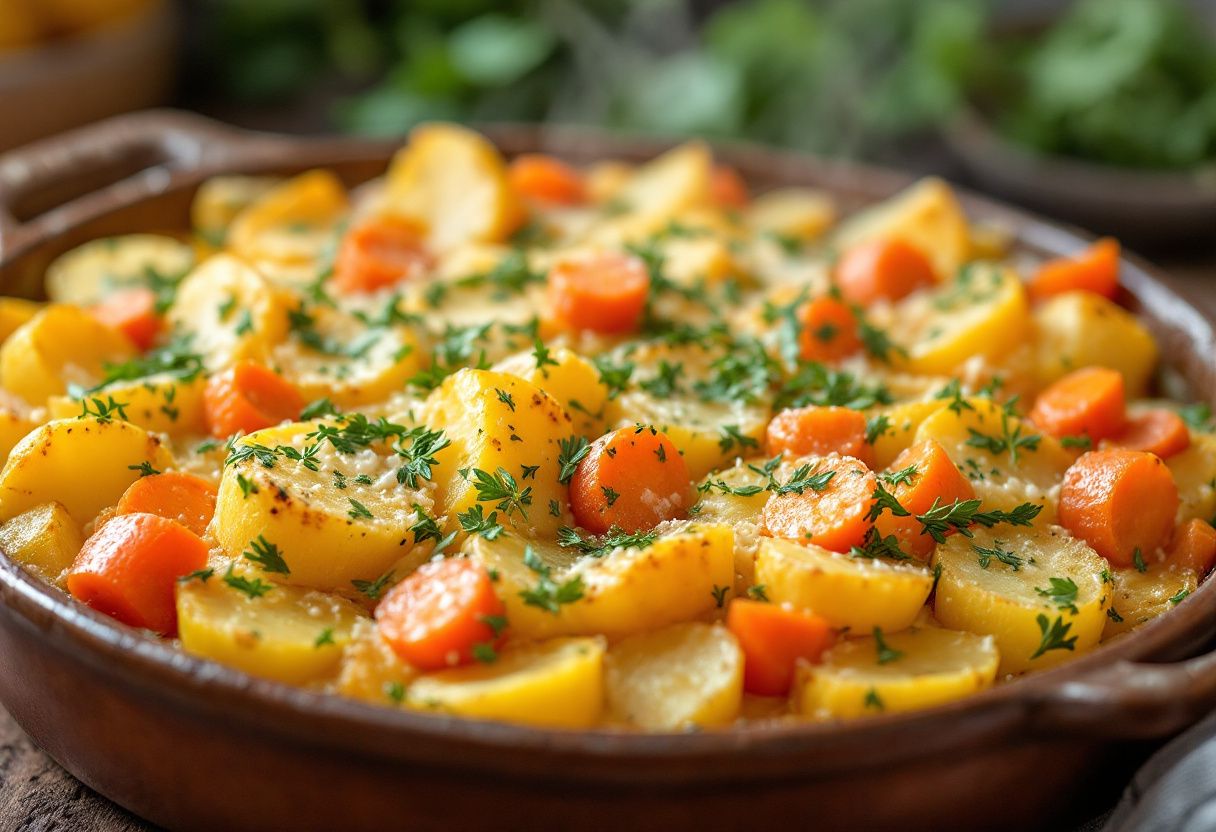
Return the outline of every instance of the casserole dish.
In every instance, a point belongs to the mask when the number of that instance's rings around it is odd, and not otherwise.
[[[0,699],[40,745],[81,779],[141,815],[172,828],[448,828],[608,828],[639,820],[679,828],[737,828],[762,816],[812,818],[823,828],[1017,827],[1058,816],[1109,744],[1120,738],[1161,736],[1182,728],[1216,702],[1216,660],[1207,655],[1172,665],[1203,648],[1216,617],[1206,583],[1181,608],[1075,662],[935,710],[841,725],[764,726],[735,731],[646,736],[603,731],[559,732],[378,709],[261,681],[191,657],[69,602],[6,561],[0,564],[0,651],[5,663]],[[10,293],[34,295],[51,258],[97,235],[183,224],[193,191],[204,178],[220,172],[289,173],[325,165],[352,185],[382,172],[393,146],[353,141],[298,140],[243,134],[178,114],[144,114],[113,121],[30,148],[0,161],[0,272]],[[1210,396],[1216,379],[1212,328],[1145,266],[1132,261],[1123,270],[1130,303],[1171,358],[1170,368],[1195,393]],[[908,183],[903,177],[743,148],[722,155],[756,185],[801,184],[827,188],[849,208],[875,201]],[[654,155],[657,145],[582,134],[502,127],[489,133],[507,155],[544,148],[577,161],[610,156],[638,159]],[[1018,252],[1039,257],[1068,253],[1081,243],[1077,235],[972,197],[966,205],[973,216],[1013,228]]]

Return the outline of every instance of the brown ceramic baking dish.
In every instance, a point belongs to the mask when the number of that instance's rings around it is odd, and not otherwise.
[[[84,608],[0,556],[0,700],[39,745],[85,783],[146,818],[174,829],[412,830],[491,829],[740,829],[777,821],[796,821],[800,827],[865,829],[1044,828],[1073,804],[1099,761],[1122,740],[1165,737],[1216,705],[1216,652],[1192,658],[1210,639],[1216,625],[1216,582],[1209,581],[1171,613],[1072,663],[927,712],[877,717],[844,725],[798,724],[672,735],[551,731],[379,708],[266,682],[191,656]],[[114,120],[0,157],[0,284],[6,292],[37,296],[44,267],[53,256],[93,236],[185,226],[191,193],[204,178],[224,171],[289,173],[325,165],[354,185],[383,171],[394,145],[351,140],[304,140],[243,133],[183,114],[148,113]],[[1127,299],[1160,340],[1171,371],[1200,398],[1216,398],[1216,338],[1210,325],[1148,266],[1132,257],[1123,265]],[[900,175],[749,148],[721,150],[758,189],[780,183],[830,188],[850,208],[886,196],[908,182]],[[488,131],[508,155],[543,148],[579,162],[606,157],[645,158],[660,150],[659,143],[509,126]],[[1028,256],[1055,255],[1081,246],[1080,235],[985,200],[967,196],[971,216],[1003,223],[1015,231],[1017,250]]]

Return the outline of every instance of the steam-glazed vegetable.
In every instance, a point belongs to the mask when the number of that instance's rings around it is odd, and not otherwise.
[[[931,179],[840,221],[832,194],[794,187],[759,193],[697,141],[638,165],[607,161],[588,167],[538,153],[505,160],[487,140],[460,126],[419,127],[382,179],[352,192],[325,169],[287,178],[217,177],[196,191],[190,231],[97,239],[59,257],[45,273],[50,304],[0,298],[0,550],[33,573],[124,624],[179,641],[184,652],[259,676],[390,707],[553,728],[659,731],[719,730],[760,718],[843,720],[932,707],[1083,654],[1188,600],[1216,562],[1216,433],[1204,408],[1146,396],[1159,354],[1150,332],[1118,303],[1119,244],[1108,240],[1048,263],[1007,260],[1000,230],[973,228],[947,184]]]

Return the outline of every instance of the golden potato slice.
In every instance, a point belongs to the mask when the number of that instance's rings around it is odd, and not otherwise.
[[[276,177],[235,175],[210,177],[201,184],[195,194],[190,208],[191,222],[195,230],[209,241],[221,246],[231,224],[244,209],[264,196],[283,180]]]
[[[693,726],[704,727],[724,726],[732,722],[740,712],[743,690],[743,653],[733,635],[723,627],[694,621],[632,636],[613,646],[606,659],[607,699],[610,715],[615,720],[653,731],[675,731]]]
[[[920,612],[933,586],[933,578],[927,569],[911,564],[894,565],[880,560],[860,559],[832,552],[815,545],[804,545],[780,539],[768,538],[761,541],[755,564],[755,580],[771,601],[814,612],[828,620],[835,627],[865,633],[878,626],[885,632],[895,632],[909,627]]]
[[[421,676],[408,687],[406,702],[411,707],[448,712],[467,717],[559,728],[590,728],[599,721],[603,710],[604,691],[603,672],[605,643],[602,638],[562,638],[539,643],[506,647],[492,663],[471,665]]]
[[[0,343],[6,341],[16,330],[34,317],[46,305],[34,301],[12,297],[0,297]]]
[[[615,242],[639,239],[659,230],[674,218],[685,212],[709,204],[709,189],[713,163],[711,150],[703,142],[695,141],[680,145],[636,168],[628,179],[615,192],[611,200],[621,209],[620,213],[604,220],[590,233],[593,239],[602,242]]]
[[[901,239],[920,248],[934,264],[939,280],[950,280],[968,258],[970,251],[970,235],[967,220],[954,192],[945,181],[935,178],[925,178],[889,199],[850,217],[841,224],[833,238],[838,248],[843,250],[863,242],[884,238]]]
[[[517,197],[508,185],[504,161],[494,146],[474,131],[448,124],[425,124],[411,131],[409,142],[393,159],[388,171],[383,206],[384,211],[419,221],[426,230],[428,243],[438,250],[448,250],[467,243],[504,241],[522,222],[525,215]]]
[[[767,233],[807,240],[817,239],[830,229],[837,219],[837,210],[834,198],[828,192],[806,188],[789,187],[770,191],[756,198],[745,211],[745,220],[752,229],[761,234]]]
[[[1149,379],[1157,363],[1158,349],[1152,336],[1133,314],[1101,296],[1088,292],[1072,292],[1050,298],[1036,308],[1033,316],[1038,380],[1043,387],[1074,370],[1089,366],[1107,366],[1123,374],[1127,395],[1131,398],[1143,397]]]
[[[579,557],[574,550],[527,542],[516,535],[504,535],[490,542],[479,536],[470,540],[469,554],[498,576],[497,589],[506,606],[512,631],[520,637],[541,638],[562,635],[602,634],[614,638],[697,617],[716,608],[715,590],[732,585],[733,535],[727,526],[693,524],[665,534],[647,546],[616,549],[596,557]],[[542,574],[525,560],[528,549],[541,561],[553,586],[576,585],[581,592],[576,600],[559,605],[556,613],[528,601],[542,585]]]
[[[37,427],[38,423],[32,418],[29,409],[22,403],[17,401],[7,402],[2,390],[0,393],[0,460],[6,459],[13,449],[23,438]],[[78,406],[76,413],[81,412]]]
[[[95,385],[103,378],[105,365],[129,360],[136,353],[133,345],[119,332],[103,325],[86,312],[74,306],[53,305],[44,309],[15,331],[0,348],[0,386],[34,406],[43,406],[50,397],[67,392],[69,384],[87,388]]]
[[[128,486],[140,476],[140,468],[146,463],[159,472],[172,468],[175,460],[159,438],[128,422],[83,417],[51,421],[27,435],[12,451],[0,475],[0,520],[7,521],[31,508],[53,501],[60,502],[79,527],[89,523],[105,508],[115,505]]]
[[[519,498],[499,512],[499,520],[530,535],[553,537],[568,506],[568,488],[558,480],[561,443],[575,434],[571,419],[554,397],[516,375],[465,368],[448,377],[428,398],[422,420],[428,424],[441,425],[451,445],[436,455],[439,463],[434,472],[437,511],[453,518],[481,502],[487,515],[502,500],[485,497],[478,486],[488,477],[508,486],[504,473],[514,481]]]
[[[226,584],[219,575],[215,575],[205,580],[194,579],[177,586],[176,602],[180,640],[184,651],[263,677],[291,684],[305,684],[333,674],[338,667],[345,647],[350,641],[354,623],[366,615],[354,603],[330,594],[287,586],[276,586],[261,597],[253,597]]]
[[[139,380],[116,381],[88,394],[86,398],[99,397],[106,401],[110,396],[115,401],[124,405],[125,420],[148,430],[178,436],[196,436],[206,433],[203,400],[203,393],[206,383],[202,372],[184,377],[169,373],[155,374]],[[71,418],[81,415],[83,403],[81,399],[71,396],[54,396],[47,403],[50,418]]]
[[[495,371],[518,376],[541,388],[560,403],[571,417],[575,433],[593,440],[606,432],[605,409],[608,398],[608,388],[601,382],[599,372],[592,363],[570,349],[561,347],[546,351],[519,353],[500,362],[493,367]]]
[[[1216,437],[1209,434],[1192,432],[1190,445],[1188,449],[1167,459],[1166,463],[1174,477],[1180,499],[1178,523],[1195,518],[1210,520],[1216,513],[1216,442]]]
[[[417,670],[403,661],[382,637],[376,623],[370,619],[361,619],[355,622],[349,642],[343,651],[340,668],[332,689],[342,695],[381,705],[403,703],[407,686],[420,674]]]
[[[973,263],[930,293],[917,293],[901,303],[896,312],[898,323],[889,333],[907,353],[898,358],[899,365],[915,373],[952,375],[971,358],[978,356],[994,361],[1005,357],[1025,341],[1030,330],[1030,311],[1025,289],[1017,275],[1006,267],[987,263]]]
[[[234,257],[221,254],[211,258],[192,271],[183,281],[167,317],[170,324],[179,332],[190,337],[190,349],[202,355],[208,370],[218,370],[243,359],[266,361],[272,346],[282,341],[288,332],[288,302],[284,295],[249,265]]]
[[[1057,665],[1095,647],[1101,637],[1111,593],[1105,578],[1107,562],[1084,543],[1058,527],[1029,529],[1000,526],[989,529],[974,529],[974,539],[956,535],[937,548],[933,563],[941,569],[935,596],[935,617],[946,627],[993,636],[1001,650],[1001,673],[1018,673]]]
[[[1103,640],[1124,633],[1170,610],[1197,589],[1198,581],[1196,574],[1189,570],[1175,569],[1163,564],[1153,564],[1142,573],[1135,569],[1112,570],[1111,601],[1102,635]]]
[[[428,513],[433,506],[429,491],[421,481],[416,489],[398,483],[395,470],[405,461],[381,448],[363,447],[352,453],[339,453],[331,443],[308,436],[317,429],[317,423],[300,423],[255,432],[238,440],[222,474],[211,534],[230,556],[239,560],[246,551],[258,558],[254,542],[262,540],[274,547],[282,561],[264,567],[276,581],[315,589],[350,593],[355,581],[375,581],[414,549],[410,528],[422,518],[417,506]],[[296,454],[310,453],[306,459],[293,459],[279,449],[286,447]],[[419,559],[432,550],[429,544],[418,549]]]
[[[742,592],[754,584],[755,562],[761,540],[762,512],[770,494],[764,488],[768,483],[767,477],[753,470],[749,465],[763,466],[764,459],[740,463],[723,471],[709,474],[697,488],[701,498],[689,514],[698,522],[726,524],[734,530],[735,591]],[[762,489],[753,493],[747,493],[757,488]]]
[[[876,471],[890,466],[899,454],[916,442],[916,433],[923,422],[947,406],[948,401],[935,399],[926,401],[915,401],[898,404],[877,411],[878,414],[885,415],[889,423],[888,429],[879,435],[873,444]]]
[[[963,405],[939,410],[922,422],[915,435],[915,442],[933,439],[940,443],[951,459],[971,482],[986,509],[1012,510],[1018,505],[1028,502],[1044,506],[1036,521],[1040,526],[1053,522],[1056,516],[1060,481],[1064,471],[1072,464],[1073,456],[1052,437],[1039,433],[1034,427],[986,398],[972,397],[963,400]]]
[[[337,225],[349,209],[345,188],[333,173],[325,170],[311,170],[275,185],[259,198],[240,211],[232,221],[227,237],[227,247],[245,259],[286,263],[307,262],[314,265],[333,243]]]
[[[817,665],[804,665],[799,669],[793,700],[801,713],[818,718],[848,719],[884,713],[894,713],[925,709],[974,694],[992,685],[997,674],[999,654],[993,637],[927,626],[883,636],[882,649],[874,636],[847,639],[833,647]]]
[[[61,504],[51,501],[34,507],[17,515],[0,526],[0,551],[51,582],[57,582],[65,570],[70,567],[83,544],[83,536],[78,524]]]
[[[93,305],[117,289],[147,285],[149,272],[168,278],[179,278],[190,269],[194,261],[194,254],[190,246],[172,237],[152,234],[133,234],[93,240],[69,251],[57,258],[47,269],[45,283],[47,294],[53,302],[85,307]]]
[[[341,408],[350,408],[383,400],[404,387],[407,380],[417,374],[422,365],[421,347],[412,333],[402,326],[369,327],[353,316],[328,307],[318,306],[296,312],[291,337],[271,350],[272,362],[307,400],[327,397]]]

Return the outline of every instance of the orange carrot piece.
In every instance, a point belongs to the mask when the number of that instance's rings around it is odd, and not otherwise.
[[[744,654],[744,689],[749,693],[767,696],[780,696],[790,692],[798,660],[815,663],[835,641],[835,634],[826,619],[812,613],[770,603],[746,599],[734,599],[727,612],[726,626],[736,638]]]
[[[150,289],[141,287],[119,291],[108,296],[89,310],[92,316],[103,324],[120,331],[132,341],[139,350],[144,351],[151,347],[162,327],[162,320],[156,310],[156,294]]]
[[[621,428],[598,438],[578,466],[570,483],[570,501],[574,518],[580,526],[596,534],[603,534],[615,527],[627,532],[647,531],[662,521],[681,516],[689,504],[691,483],[688,468],[678,449],[665,434],[652,427]]]
[[[421,230],[415,222],[391,216],[381,216],[366,220],[347,231],[341,241],[334,265],[332,284],[338,291],[345,293],[360,293],[373,292],[422,275],[431,267],[433,261],[423,244]]]
[[[836,298],[824,296],[801,305],[798,311],[800,327],[800,350],[802,359],[810,361],[833,362],[849,357],[861,349],[862,343],[859,335],[856,316],[847,304]]]
[[[857,246],[844,253],[834,270],[834,279],[845,300],[862,305],[869,305],[879,300],[894,301],[902,299],[916,290],[934,285],[937,280],[932,263],[922,251],[908,242],[895,238],[874,240]]]
[[[1216,564],[1216,531],[1210,523],[1198,518],[1193,518],[1178,526],[1168,549],[1166,562],[1175,567],[1194,571],[1201,580]]]
[[[543,202],[564,205],[576,205],[586,201],[586,187],[581,173],[555,157],[543,154],[523,154],[513,159],[508,168],[508,179],[511,186],[520,196]]]
[[[495,592],[491,578],[484,566],[475,561],[461,558],[427,562],[404,580],[391,588],[375,609],[375,618],[381,635],[402,659],[421,670],[435,670],[469,663],[477,659],[477,647],[483,646],[492,650],[501,644],[505,607]]]
[[[1123,377],[1119,372],[1103,367],[1087,367],[1073,372],[1053,383],[1039,394],[1030,413],[1030,419],[1038,428],[1057,438],[1068,436],[1087,436],[1095,442],[1115,436],[1123,430],[1126,423],[1126,412]]]
[[[810,461],[809,477],[831,475],[820,490],[809,486],[803,489],[771,494],[763,509],[764,531],[768,535],[821,546],[832,551],[847,552],[851,547],[861,545],[874,522],[869,516],[875,501],[876,477],[863,462],[852,457],[834,455]]]
[[[202,536],[211,520],[216,507],[217,489],[210,482],[198,476],[183,472],[166,472],[142,477],[131,484],[118,502],[115,511],[117,515],[140,513],[156,515],[177,521],[197,535]]]
[[[1122,431],[1111,439],[1112,444],[1129,449],[1150,452],[1164,459],[1184,451],[1190,446],[1190,431],[1185,421],[1175,412],[1165,409],[1154,409],[1131,416]]]
[[[1043,264],[1029,282],[1028,289],[1032,299],[1043,300],[1052,296],[1073,291],[1086,291],[1112,299],[1117,293],[1119,283],[1120,245],[1115,239],[1105,238],[1096,242],[1076,257],[1053,259]]]
[[[873,448],[866,440],[867,418],[859,411],[837,406],[809,406],[801,408],[783,410],[769,422],[766,435],[767,452],[770,456],[787,453],[793,456],[817,455],[822,456],[832,453],[855,457],[872,466]]]
[[[1075,536],[1085,541],[1115,567],[1133,566],[1137,550],[1145,563],[1157,558],[1157,551],[1169,542],[1179,504],[1178,491],[1171,471],[1156,455],[1118,447],[1085,453],[1065,473],[1059,500],[1059,522]]]
[[[931,510],[935,504],[946,505],[975,498],[974,488],[936,440],[929,439],[911,446],[899,454],[888,469],[893,475],[887,489],[912,516],[897,517],[888,512],[881,513],[875,522],[878,532],[885,536],[894,535],[905,552],[926,561],[937,545],[930,535],[923,533],[923,526],[914,518]]]
[[[604,253],[590,257],[560,262],[549,272],[547,298],[556,322],[571,328],[607,334],[627,333],[637,329],[648,299],[650,280],[646,265],[637,257],[622,254]]]
[[[169,636],[176,634],[177,624],[174,593],[177,579],[205,567],[209,549],[202,539],[176,521],[152,514],[135,513],[117,516],[106,522],[87,539],[67,574],[67,589],[78,600],[124,623]]]
[[[223,438],[239,432],[248,433],[278,424],[286,420],[297,418],[304,404],[301,394],[294,386],[266,367],[251,361],[243,361],[209,379],[204,391],[204,413],[210,433],[216,437]]]
[[[710,182],[710,193],[711,201],[721,208],[739,210],[746,208],[750,201],[750,196],[747,184],[737,170],[730,166],[720,164],[713,167]]]

